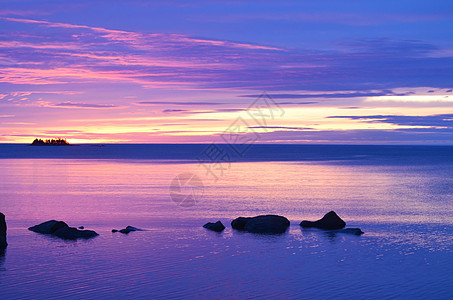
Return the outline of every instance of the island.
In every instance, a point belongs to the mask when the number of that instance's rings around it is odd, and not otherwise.
[[[57,138],[55,139],[48,139],[44,140],[40,139],[36,139],[32,142],[31,146],[67,146],[71,145],[68,143],[66,139]]]

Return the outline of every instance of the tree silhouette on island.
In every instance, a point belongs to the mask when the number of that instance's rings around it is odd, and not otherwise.
[[[67,146],[71,145],[67,141],[66,139],[57,138],[55,139],[45,139],[47,140],[39,139],[35,139],[32,143],[31,145],[34,146]]]

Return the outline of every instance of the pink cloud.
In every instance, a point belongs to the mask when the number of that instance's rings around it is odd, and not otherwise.
[[[74,44],[62,43],[29,43],[17,41],[0,41],[0,48],[26,48],[43,49],[47,50],[52,49],[64,49],[71,50],[80,49],[79,45]]]
[[[127,70],[123,71],[95,71],[87,69],[77,68],[34,69],[23,68],[4,68],[0,70],[0,82],[4,82],[16,84],[27,84],[36,85],[59,84],[74,82],[74,80],[87,83],[91,82],[94,83],[103,80],[124,82],[125,81],[145,85],[149,87],[166,86],[183,86],[189,84],[186,82],[177,82],[157,80],[152,80],[151,77],[158,77],[162,75],[158,73],[144,73],[131,71]],[[147,79],[143,79],[142,77],[148,77]]]
[[[73,57],[78,57],[92,59],[100,61],[104,61],[109,64],[128,66],[162,67],[185,68],[199,68],[203,69],[212,68],[224,68],[229,66],[227,64],[217,63],[200,63],[189,61],[181,61],[155,57],[147,57],[139,56],[128,54],[114,55],[108,54],[104,52],[98,51],[100,52],[80,53],[65,53],[61,52],[57,54],[65,55]],[[160,75],[177,75],[176,73],[172,73],[163,73]]]

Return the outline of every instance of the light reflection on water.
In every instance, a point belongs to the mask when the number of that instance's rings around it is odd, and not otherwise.
[[[168,164],[129,160],[5,159],[0,161],[2,172],[0,182],[0,210],[7,216],[9,245],[4,256],[0,256],[0,284],[2,297],[60,299],[64,297],[83,298],[206,298],[210,297],[249,298],[323,298],[333,296],[340,298],[448,298],[452,296],[451,279],[453,267],[452,254],[452,172],[450,167],[349,165],[326,163],[236,163],[216,184],[195,164]],[[255,235],[233,231],[228,225],[232,218],[273,212],[286,216],[293,222],[288,233],[276,236]],[[205,187],[204,195],[194,207],[182,208],[170,200],[168,186],[175,175],[186,171],[201,174]],[[71,225],[96,230],[101,236],[87,241],[67,242],[29,232],[24,228],[54,218],[67,221]],[[330,233],[314,229],[301,229],[297,224],[303,219],[316,219],[333,208],[352,227],[360,227],[365,233],[362,237]],[[219,219],[228,227],[222,234],[207,231],[200,225]],[[123,228],[128,224],[149,230],[125,235],[109,232],[113,228]]]

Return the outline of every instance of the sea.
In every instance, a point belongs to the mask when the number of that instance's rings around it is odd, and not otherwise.
[[[453,146],[407,146],[214,144],[109,144],[65,146],[31,146],[23,144],[0,144],[0,211],[6,215],[8,248],[0,253],[0,299],[357,299],[453,299]],[[232,230],[230,223],[235,217],[275,214],[287,217],[291,223],[287,233],[276,235],[254,234]],[[29,231],[29,227],[51,219],[65,221],[68,225],[96,231],[100,236],[86,240],[63,240]],[[347,228],[360,228],[365,234],[356,235],[299,226],[301,220],[316,220],[333,209],[346,223]],[[227,227],[221,234],[201,227],[206,223],[219,220]],[[143,230],[126,234],[111,232],[129,225]]]

